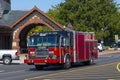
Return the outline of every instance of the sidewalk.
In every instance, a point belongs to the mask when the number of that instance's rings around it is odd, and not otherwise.
[[[12,64],[13,63],[17,63],[22,64],[24,63],[25,55],[28,55],[26,54],[21,54],[19,55],[20,59],[18,60],[13,60]]]
[[[110,54],[115,53],[120,53],[120,50],[104,50],[106,51],[99,52],[98,55]]]
[[[104,50],[106,51],[104,51],[98,53],[99,57],[100,55],[109,54],[116,53],[120,53],[120,50]],[[24,63],[25,55],[27,54],[20,54],[19,57],[20,55],[20,60],[13,60],[13,63],[17,63],[22,64]]]

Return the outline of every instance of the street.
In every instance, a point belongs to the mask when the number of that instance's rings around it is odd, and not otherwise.
[[[0,80],[120,80],[120,74],[119,69],[120,67],[118,66],[117,66],[120,62],[120,54],[118,53],[114,53],[112,54],[108,54],[100,55],[98,59],[94,61],[96,62],[95,63],[94,65],[84,66],[82,64],[80,65],[76,65],[71,68],[67,70],[65,70],[58,66],[57,67],[55,66],[47,67],[42,70],[37,70],[33,67],[35,66],[24,65],[26,64],[13,63],[10,65],[2,65],[4,64],[0,63]]]

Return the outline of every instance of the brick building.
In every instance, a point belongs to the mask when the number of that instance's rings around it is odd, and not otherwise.
[[[32,9],[28,11],[15,10],[11,10],[11,4],[10,0],[0,0],[0,49],[16,49],[21,50],[19,49],[27,48],[27,35],[29,31],[33,28],[38,25],[42,26],[46,26],[53,30],[53,31],[56,30],[64,30],[63,26],[56,22],[43,12],[36,7],[35,7]]]

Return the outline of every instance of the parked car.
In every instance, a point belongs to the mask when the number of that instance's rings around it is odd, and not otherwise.
[[[110,48],[114,48],[118,46],[117,45],[116,43],[112,43],[110,46]]]
[[[119,49],[120,47],[120,41],[118,41],[117,46]]]
[[[101,52],[105,50],[105,48],[104,44],[100,43],[98,43],[98,47],[97,45],[98,49],[98,51]]]
[[[7,64],[11,64],[12,60],[19,60],[18,51],[16,50],[0,50],[0,60],[2,60],[4,64],[9,65]]]

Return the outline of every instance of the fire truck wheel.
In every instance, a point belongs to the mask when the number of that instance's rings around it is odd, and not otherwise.
[[[91,65],[94,64],[94,57],[92,55],[91,58],[89,62]]]
[[[65,69],[69,69],[71,66],[70,58],[67,56],[64,64],[63,65],[64,70]]]
[[[12,60],[10,57],[4,57],[3,60],[3,64],[7,65],[11,64]]]
[[[37,70],[41,70],[45,67],[40,65],[39,65],[35,65],[35,67]]]
[[[94,64],[94,58],[91,54],[90,60],[83,62],[84,65],[90,65]]]

